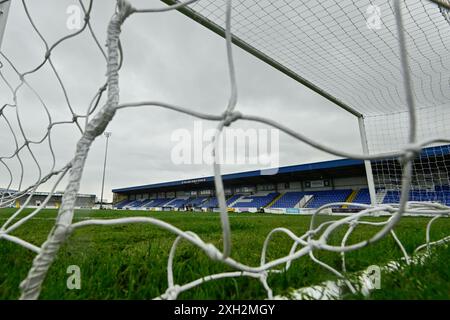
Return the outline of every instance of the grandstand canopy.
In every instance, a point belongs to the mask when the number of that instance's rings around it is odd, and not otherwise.
[[[227,174],[222,175],[222,179],[227,187],[235,185],[275,183],[311,179],[309,180],[322,179],[328,177],[337,177],[360,176],[364,176],[364,165],[362,160],[340,159],[335,160],[320,162],[280,167],[275,175],[269,175],[265,174],[264,170],[258,170]],[[123,188],[113,189],[112,192],[122,194],[132,194],[140,192],[169,191],[174,191],[191,189],[214,188],[214,176],[208,176],[191,179],[174,181],[152,184]]]
[[[344,159],[326,161],[302,164],[279,167],[277,171],[255,170],[221,175],[226,187],[262,184],[311,180],[333,178],[343,178],[365,176],[364,162],[362,160]],[[143,185],[113,189],[112,192],[118,194],[130,194],[154,192],[182,191],[189,190],[214,189],[214,176],[207,176],[190,179],[165,182]],[[432,147],[424,148],[413,166],[426,171],[431,171],[450,165],[450,145],[444,146]],[[384,159],[374,162],[377,169],[377,162],[383,165],[382,162],[397,162],[397,159]],[[432,159],[433,166],[424,161],[428,159]],[[399,173],[391,172],[392,176]]]
[[[367,0],[336,0],[332,1],[314,0],[302,1],[268,0],[233,1],[232,24],[233,40],[235,44],[325,97],[356,116],[377,115],[401,112],[406,110],[400,64],[397,33],[392,0],[373,1]],[[403,16],[414,92],[418,109],[450,105],[450,62],[448,58],[450,46],[450,14],[448,9],[442,6],[450,7],[448,0],[408,0],[403,3]],[[212,0],[201,0],[178,10],[220,35],[224,36],[225,10],[224,1]],[[169,5],[179,2],[174,0],[161,0]]]

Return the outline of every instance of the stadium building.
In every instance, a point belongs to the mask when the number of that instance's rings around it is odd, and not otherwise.
[[[62,202],[63,192],[56,192],[52,194],[50,198],[46,202],[46,200],[50,193],[48,192],[35,192],[31,193],[29,192],[19,196],[17,191],[14,190],[0,189],[0,196],[5,203],[9,203],[9,207],[13,207],[18,208],[25,206],[31,208],[36,208],[41,206],[44,208],[59,208]],[[78,194],[75,203],[75,208],[80,209],[91,209],[95,206],[95,202],[96,198],[95,194]]]
[[[371,200],[364,160],[339,159],[328,161],[280,167],[275,175],[267,175],[264,170],[249,171],[222,175],[228,210],[236,212],[255,212],[260,211],[276,213],[299,213],[313,210],[323,205],[335,202],[349,202],[370,204]],[[174,181],[116,189],[112,190],[114,195],[114,209],[168,210],[185,210],[218,211],[218,201],[215,195],[214,176]],[[414,171],[409,200],[435,202],[450,205],[449,175],[447,169],[450,164],[450,145],[425,148],[414,162]],[[377,203],[398,203],[400,198],[401,182],[401,169],[398,159],[386,159],[371,162]],[[329,209],[335,212],[344,212],[358,209],[342,205]]]

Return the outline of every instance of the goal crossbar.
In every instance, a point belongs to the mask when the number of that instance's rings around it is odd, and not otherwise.
[[[232,34],[232,42],[239,47],[291,78],[310,89],[350,113],[357,117],[362,117],[362,114],[349,105],[337,98],[320,87],[292,70],[261,51],[257,49],[247,42],[243,40],[234,34]],[[192,7],[185,6],[178,9],[177,10],[181,13],[192,19],[220,36],[225,37],[225,30],[223,27],[194,10]],[[174,5],[181,2],[176,0],[160,0],[168,5]]]
[[[366,107],[361,110],[361,105],[355,105],[354,101],[348,101],[348,91],[344,91],[337,95],[334,91],[335,88],[344,87],[342,83],[335,83],[331,90],[325,86],[323,82],[316,79],[311,79],[311,74],[305,75],[305,73],[294,68],[287,63],[283,63],[279,58],[274,56],[267,47],[261,48],[261,42],[259,42],[259,35],[250,31],[253,41],[245,39],[236,32],[236,23],[235,28],[232,34],[232,42],[242,49],[274,68],[320,95],[342,109],[359,118],[370,115],[373,111],[378,114],[384,114],[392,112],[398,112],[397,108],[405,108],[407,102],[393,99],[388,101],[395,110],[376,110],[377,106],[368,102]],[[213,1],[202,1],[189,6],[181,6],[178,11],[206,28],[225,38],[225,28],[222,22],[223,13]],[[427,25],[431,26],[431,21],[435,16],[429,16],[429,10],[435,10],[440,16],[439,10],[450,10],[450,3],[446,0],[415,0],[415,2],[408,11],[412,19],[411,23],[424,24],[422,32],[424,33],[423,41],[430,45],[435,45],[434,40],[438,41],[438,37],[434,38],[429,37],[435,30],[430,30]],[[262,1],[253,7],[263,7],[267,8],[267,16],[276,16],[275,20],[281,17],[285,18],[282,8],[286,6],[291,6],[290,9],[303,10],[308,11],[308,14],[314,15],[314,12],[309,13],[309,7],[302,1],[295,5],[268,1]],[[362,1],[357,3],[354,1],[342,1],[342,7],[338,0],[325,3],[324,5],[320,0],[317,5],[322,6],[337,7],[336,11],[325,12],[331,16],[342,16],[340,11],[351,7],[357,13],[363,13],[364,6],[370,5],[372,1]],[[393,40],[397,41],[393,23],[393,9],[389,3],[391,1],[385,1],[384,6],[390,6],[388,15],[383,11],[381,18],[385,15],[388,16],[382,26],[387,28]],[[304,53],[315,55],[312,51],[299,52],[298,47],[294,46],[290,51],[294,58],[300,58],[305,57]],[[347,20],[356,28],[350,32],[354,32],[357,29],[362,29],[360,23],[354,16],[348,15]],[[389,83],[396,83],[395,77],[390,78],[388,71],[382,70],[379,73],[381,83],[386,78],[392,82]],[[334,36],[340,34],[329,31],[330,38],[317,39],[317,41],[330,41],[342,39]],[[367,37],[362,37],[363,42],[362,46],[368,46],[362,50],[373,49],[366,44],[377,38]],[[253,28],[257,31],[263,31],[258,26],[258,21],[256,20],[248,22],[249,29]],[[419,99],[418,108],[438,105],[437,99],[432,98],[426,106],[421,104]],[[423,50],[419,42],[418,46],[410,35],[415,50],[408,50],[413,54],[416,49],[421,55]],[[295,25],[295,20],[280,21],[281,28],[285,29],[287,25]],[[176,0],[160,0],[167,5],[174,5],[182,3],[182,1]],[[240,9],[251,12],[253,4],[249,5],[241,3]],[[326,77],[330,71],[325,68],[316,72],[320,75]],[[303,30],[300,25],[292,28],[300,33],[308,34],[308,30]],[[450,76],[447,72],[448,66],[446,62],[444,66],[445,72],[444,79]],[[450,33],[450,22],[447,30],[441,31],[444,35]],[[346,64],[352,56],[347,56],[343,60]],[[312,40],[316,40],[314,37],[318,35],[309,32]],[[277,29],[271,36],[283,33]],[[389,56],[381,52],[381,56],[388,60]],[[371,90],[376,91],[377,88],[368,87],[367,90]],[[201,3],[206,3],[203,7],[197,8]],[[358,84],[358,78],[355,78],[354,84]],[[351,35],[345,34],[345,37],[351,38]],[[366,58],[369,60],[373,58],[370,55]],[[299,19],[303,19],[306,14],[302,17],[301,13]],[[298,15],[302,11],[294,11]],[[285,48],[281,47],[283,43],[280,43],[280,50]],[[342,80],[347,76],[343,73]],[[423,7],[419,8],[418,5],[419,2]],[[330,60],[334,57],[330,53]],[[430,49],[435,52],[435,47]],[[350,2],[353,6],[347,6]],[[418,65],[422,62],[417,60]],[[334,26],[326,27],[332,29]],[[378,31],[374,29],[374,34]],[[349,50],[354,49],[349,46]],[[338,55],[342,52],[338,50]],[[424,54],[424,59],[428,59]],[[331,70],[334,65],[330,65]],[[396,55],[395,59],[400,58]],[[412,70],[416,67],[411,66]],[[391,49],[397,49],[391,46]],[[377,101],[383,102],[383,99]],[[416,22],[416,14],[418,18]],[[380,56],[373,56],[377,58]],[[393,62],[398,64],[397,61]],[[428,58],[433,59],[434,57]]]

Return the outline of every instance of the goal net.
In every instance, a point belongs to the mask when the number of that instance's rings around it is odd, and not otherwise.
[[[410,258],[395,233],[395,227],[405,214],[432,214],[426,231],[426,242],[416,250],[447,241],[449,237],[430,242],[431,223],[449,214],[448,191],[449,179],[445,157],[449,153],[450,135],[447,123],[450,104],[450,62],[448,55],[450,29],[448,1],[411,0],[406,3],[402,1],[276,1],[256,0],[236,1],[190,0],[182,3],[168,0],[158,8],[136,8],[132,1],[118,0],[107,4],[114,7],[114,13],[107,23],[107,32],[100,36],[94,32],[92,17],[94,1],[79,1],[79,28],[49,37],[35,17],[32,2],[0,0],[0,33],[0,98],[0,144],[0,208],[12,207],[18,199],[25,199],[23,205],[1,221],[0,241],[9,241],[36,253],[28,274],[20,286],[22,299],[37,299],[47,273],[61,247],[74,230],[88,226],[139,223],[153,224],[176,235],[167,266],[167,291],[156,298],[175,299],[182,292],[216,279],[245,276],[259,280],[266,290],[268,298],[275,297],[268,281],[269,275],[288,269],[293,261],[305,256],[345,280],[345,253],[363,248],[388,236],[393,237],[409,262]],[[336,156],[365,160],[371,163],[377,190],[384,190],[383,198],[374,204],[330,203],[312,213],[310,228],[305,234],[297,234],[288,228],[276,228],[268,234],[261,252],[261,263],[255,267],[232,259],[231,232],[219,162],[214,163],[215,186],[219,205],[223,245],[220,249],[196,235],[153,217],[135,217],[73,221],[76,198],[82,182],[89,149],[96,138],[102,134],[117,112],[145,106],[157,107],[217,123],[218,133],[214,140],[216,149],[219,133],[234,122],[244,120],[270,125],[302,142]],[[189,107],[151,100],[125,102],[120,99],[120,70],[126,58],[121,45],[122,24],[132,24],[134,16],[160,14],[170,10],[179,10],[224,37],[231,90],[222,114],[192,111]],[[367,132],[368,152],[354,154],[320,142],[288,128],[276,120],[240,112],[232,47],[232,42],[364,121]],[[177,283],[172,271],[177,247],[182,239],[199,248],[212,259],[231,267],[234,271],[209,275],[188,283]],[[65,190],[54,226],[44,243],[33,243],[15,235],[14,231],[33,221],[60,186]],[[98,83],[97,88],[84,88],[81,75],[66,74],[62,55],[70,57],[79,42],[92,42],[97,50],[85,54],[96,68],[93,76]],[[266,251],[275,233],[283,233],[293,241],[288,255],[267,262]],[[317,223],[316,216],[336,205],[350,205],[362,210],[343,218]],[[26,22],[33,31],[29,41],[37,41],[39,46],[17,48],[13,32],[17,21]],[[362,241],[346,244],[355,227],[365,224],[376,226],[379,230]],[[328,265],[314,255],[321,250],[342,253],[343,271]],[[24,210],[34,194],[42,190],[51,191],[46,199],[33,211]],[[65,138],[64,129],[77,135],[77,139],[65,141],[67,149],[56,150],[54,140]],[[330,243],[329,238],[342,227],[348,228],[340,246]],[[363,219],[378,213],[389,214],[382,222],[371,222]],[[351,291],[357,290],[350,282],[344,281]],[[394,191],[396,201],[386,201]],[[39,54],[27,55],[30,50]],[[52,87],[49,92],[44,82]]]
[[[448,156],[450,151],[450,145],[436,143],[422,150],[413,163],[412,179],[410,187],[409,200],[414,201],[436,202],[449,205],[450,199],[449,187],[450,183],[448,169],[450,164]],[[369,138],[369,150],[373,153],[394,151],[399,146],[406,146],[408,137],[407,128],[407,111],[392,114],[371,116],[366,118],[366,127]],[[397,159],[390,158],[378,161],[373,161],[372,165],[375,184],[377,188],[378,202],[383,203],[398,202],[401,189],[401,167]],[[450,115],[449,106],[440,106],[438,107],[418,109],[417,133],[420,140],[429,140],[438,135],[450,136],[449,128],[445,123]]]

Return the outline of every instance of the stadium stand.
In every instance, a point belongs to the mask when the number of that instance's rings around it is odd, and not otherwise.
[[[303,192],[287,192],[281,196],[281,198],[276,201],[271,207],[274,208],[295,208],[296,206],[305,195],[307,193]]]
[[[199,197],[191,199],[187,202],[186,201],[185,206],[190,206],[194,208],[202,207],[204,203],[205,203],[208,201],[208,197],[204,196],[199,196]]]
[[[133,201],[134,200],[130,200],[124,199],[126,200],[123,200],[117,203],[117,205],[116,203],[114,207],[118,209],[121,209]]]
[[[262,195],[258,194],[249,196],[243,196],[230,207],[239,208],[260,208],[265,206],[269,204],[275,197],[279,195],[279,193],[277,192],[272,192]]]
[[[210,197],[208,200],[201,204],[201,207],[206,208],[218,208],[218,201],[217,197],[213,196],[214,197]],[[241,194],[237,194],[230,197],[226,200],[227,206],[231,206],[232,203],[239,199],[239,198],[243,196]]]
[[[158,200],[159,199],[151,199],[143,205],[143,208],[151,208],[155,206],[157,204]]]
[[[167,203],[173,200],[173,198],[160,198],[158,199],[152,199],[152,201],[143,206],[146,208],[151,208],[162,207]]]
[[[449,205],[450,203],[450,191],[447,190],[448,186],[436,186],[434,190],[416,190],[410,191],[409,196],[409,200],[411,201],[434,202],[438,202],[442,204]],[[396,190],[388,190],[384,198],[383,203],[387,204],[392,203],[399,203],[400,199],[400,191]]]
[[[18,191],[7,189],[0,189],[0,197],[3,201],[7,202],[9,197],[15,198],[9,203],[8,207],[12,207],[19,208],[25,206],[31,208],[43,207],[46,208],[59,208],[62,201],[63,193],[59,191],[57,192],[53,192],[47,202],[45,202],[47,197],[51,194],[48,192],[27,192],[18,196],[15,195]],[[96,201],[96,194],[77,194],[75,200],[75,208],[91,209],[95,207]],[[130,201],[128,200],[124,200],[123,204],[124,203]]]
[[[176,198],[170,201],[163,205],[163,207],[178,208],[180,208],[184,206],[190,199],[187,197],[183,198]]]
[[[325,204],[333,202],[343,202],[371,204],[364,163],[360,160],[344,159],[280,167],[275,175],[267,175],[258,170],[227,174],[221,175],[227,194],[226,206],[237,212],[248,211],[255,212],[262,208],[275,213],[299,213],[308,212]],[[214,176],[205,177],[115,189],[113,191],[116,201],[115,208],[169,209],[180,210],[191,209],[207,211],[216,211],[219,206],[215,193]],[[435,147],[430,147],[421,157],[433,158],[432,165],[427,173],[417,178],[410,194],[410,201],[436,201],[450,206],[450,190],[447,177],[439,174],[450,160],[450,147],[444,152],[437,153]],[[398,203],[400,194],[396,186],[401,179],[395,171],[388,176],[382,176],[383,181],[376,183],[376,203]],[[332,211],[350,212],[361,208],[351,205],[334,206]],[[427,184],[425,189],[421,181],[431,181],[435,184]],[[418,158],[415,166],[421,167],[421,159]],[[200,196],[184,197],[178,196],[197,194]]]
[[[127,205],[126,206],[126,207],[135,208],[139,208],[143,206],[147,201],[148,203],[148,199],[141,199],[139,200],[135,200],[134,202],[130,203]]]
[[[335,190],[309,191],[292,191],[281,194],[277,192],[261,193],[245,196],[241,194],[232,195],[227,201],[227,206],[234,208],[259,208],[267,206],[278,196],[281,197],[268,207],[272,208],[294,208],[298,207],[301,200],[306,196],[311,196],[311,199],[302,207],[309,208],[317,208],[325,204],[333,202],[345,202],[352,192],[356,192],[356,196],[350,202],[357,203],[370,204],[370,197],[368,188],[362,188],[355,191],[351,189]],[[193,208],[218,208],[218,202],[217,197],[213,196],[211,197],[202,196],[190,198],[167,198],[153,199],[123,200],[115,204],[113,208],[120,209],[136,209],[159,208],[157,207],[180,209],[189,206]],[[450,205],[450,190],[449,186],[436,186],[434,190],[416,190],[410,191],[410,201],[417,201],[438,202],[443,204]],[[377,190],[377,192],[384,191],[385,193],[382,203],[386,204],[393,203],[398,203],[400,199],[400,192],[397,190]]]
[[[355,198],[354,198],[352,202],[356,203],[369,204],[371,203],[370,198],[370,196],[368,188],[363,188],[359,190]]]
[[[352,190],[350,189],[347,189],[343,190],[337,190],[319,191],[311,192],[311,195],[313,195],[313,198],[308,203],[306,207],[309,208],[318,208],[326,204],[334,202],[345,202],[349,195],[351,194]]]
[[[236,202],[239,198],[243,196],[242,194],[238,194],[231,196],[226,202],[227,206],[232,206],[233,203]],[[216,200],[217,202],[217,199]]]
[[[210,198],[202,204],[202,207],[207,208],[217,208],[218,206],[218,201],[217,197],[212,197]]]
[[[169,202],[173,200],[173,198],[162,198],[164,199],[159,199],[159,201],[158,202],[153,204],[154,207],[162,207]]]

